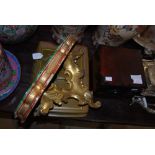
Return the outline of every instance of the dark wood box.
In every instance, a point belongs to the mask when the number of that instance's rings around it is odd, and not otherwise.
[[[140,50],[116,47],[115,48],[111,47],[102,47],[104,46],[100,47],[94,58],[93,63],[93,73],[94,71],[93,84],[94,94],[100,94],[100,95],[105,93],[114,94],[125,95],[136,92],[134,93],[139,93],[143,89],[146,87],[146,83],[145,79],[144,70],[143,66],[142,61],[141,51]]]

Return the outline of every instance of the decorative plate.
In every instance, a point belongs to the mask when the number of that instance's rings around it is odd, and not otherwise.
[[[93,36],[92,35],[93,43],[94,45],[99,44],[99,45],[112,46],[118,46],[122,44],[126,41],[132,38],[138,34],[144,31],[146,27],[147,26],[141,25],[99,25],[101,26],[97,26],[97,28]]]
[[[87,27],[87,25],[54,25],[56,26],[52,26],[52,38],[59,44],[63,42],[67,36],[71,34],[75,36],[77,41],[80,42],[82,39],[84,35],[84,32]]]
[[[153,26],[148,26],[148,27],[144,32],[140,34],[135,37],[134,38],[135,43],[136,42],[148,50],[150,50],[155,51],[155,25],[151,25]]]
[[[21,70],[20,65],[17,59],[13,54],[6,50],[4,50],[7,56],[9,61],[12,68],[12,70],[13,74],[11,79],[7,87],[4,89],[0,91],[0,101],[6,98],[7,97],[14,91],[18,84],[20,79],[21,74]]]
[[[35,25],[0,25],[0,41],[4,43],[11,43],[11,44],[20,42],[22,41],[33,34],[37,28],[37,26]]]

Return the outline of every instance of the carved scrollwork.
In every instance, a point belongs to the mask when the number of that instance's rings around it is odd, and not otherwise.
[[[61,87],[54,83],[52,83],[48,90],[43,94],[40,107],[40,113],[44,115],[48,113],[48,111],[54,107],[54,104],[61,106],[64,102],[64,104],[68,102],[68,99],[72,98],[78,101],[78,105],[81,106],[88,105],[93,108],[99,108],[101,105],[101,103],[97,101],[97,102],[94,103],[92,94],[89,90],[89,87],[84,83],[83,79],[84,75],[84,71],[79,67],[77,62],[83,54],[84,53],[80,50],[81,51],[77,54],[73,54],[73,52],[70,53],[64,63],[63,68],[64,70],[63,75],[65,79],[67,86],[65,87]]]

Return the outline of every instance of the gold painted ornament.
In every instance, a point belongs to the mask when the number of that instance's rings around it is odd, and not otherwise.
[[[88,50],[87,49],[83,47],[76,45],[73,49],[68,56],[63,65],[63,69],[62,69],[60,74],[59,75],[59,79],[57,79],[55,83],[52,83],[45,93],[43,95],[41,100],[41,104],[39,107],[40,114],[44,115],[48,114],[50,110],[54,108],[54,105],[61,106],[68,103],[70,99],[76,100],[78,105],[79,106],[83,106],[88,105],[93,108],[99,108],[101,105],[101,103],[97,101],[98,102],[93,103],[93,96],[91,92],[92,91],[89,91],[89,77],[88,67],[82,66],[82,67],[86,69],[87,68],[87,74],[83,72],[86,71],[86,70],[82,70],[78,62],[83,56],[84,52]],[[87,81],[83,78],[86,77]],[[61,76],[61,81],[60,79]],[[63,78],[63,83],[62,81]]]
[[[146,79],[147,87],[142,93],[143,96],[151,96],[155,97],[155,61],[153,60],[147,60],[143,59],[143,63],[145,75]]]

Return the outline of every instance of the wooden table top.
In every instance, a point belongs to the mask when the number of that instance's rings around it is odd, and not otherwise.
[[[22,97],[32,82],[30,77],[31,77],[33,61],[32,56],[32,54],[35,50],[39,41],[52,41],[51,38],[51,34],[50,30],[51,26],[39,26],[38,30],[37,31],[32,37],[25,41],[21,43],[13,45],[3,45],[5,49],[6,49],[13,53],[18,59],[21,65],[21,79],[19,84],[15,91],[6,99],[2,101],[0,101],[0,117],[6,117],[13,118],[14,112]],[[151,126],[155,126],[155,115],[147,113],[147,112],[138,105],[135,104],[131,106],[130,104],[132,99],[128,98],[111,98],[106,97],[104,98],[100,97],[99,100],[103,103],[101,108],[99,109],[90,109],[87,117],[81,118],[67,118],[65,119],[70,119],[74,120],[74,119],[82,121],[89,121],[105,123],[110,123],[129,124],[142,125]],[[129,41],[129,42],[123,45],[124,47],[131,48],[144,49],[133,41]],[[86,38],[83,42],[84,45],[88,46],[88,47],[90,51],[90,61],[92,57],[92,56],[96,49],[91,45],[90,45],[88,40]],[[62,118],[60,119],[64,119],[66,118]]]

